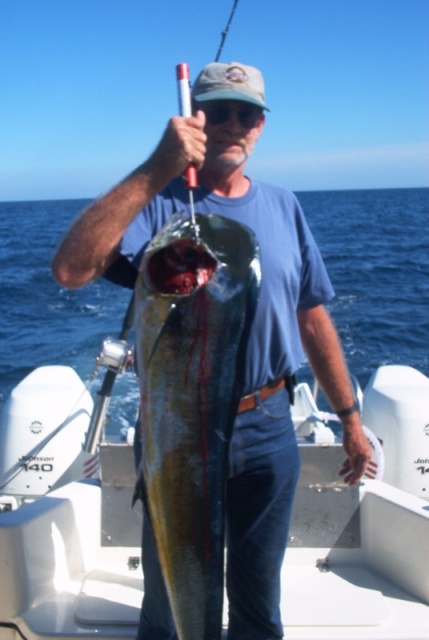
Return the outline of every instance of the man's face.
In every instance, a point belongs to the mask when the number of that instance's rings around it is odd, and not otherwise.
[[[226,101],[216,100],[199,105],[198,109],[203,110],[206,116],[205,132],[207,136],[207,150],[205,166],[218,166],[237,167],[244,163],[253,151],[254,146],[261,133],[265,119],[262,108],[243,101]]]

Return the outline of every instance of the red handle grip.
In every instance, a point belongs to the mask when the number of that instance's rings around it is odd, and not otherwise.
[[[192,164],[190,164],[185,171],[183,175],[187,183],[188,188],[196,188],[198,185],[197,172],[196,167]]]

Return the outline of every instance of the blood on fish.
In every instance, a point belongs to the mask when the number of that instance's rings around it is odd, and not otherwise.
[[[204,555],[207,562],[210,557],[210,534],[209,511],[210,497],[207,466],[209,451],[208,437],[207,433],[209,426],[209,381],[211,369],[210,355],[208,351],[209,325],[208,320],[210,307],[205,297],[200,297],[195,300],[196,304],[198,333],[196,333],[190,346],[188,360],[185,368],[184,383],[187,387],[189,370],[194,360],[194,354],[199,352],[196,346],[200,346],[198,369],[197,395],[198,399],[197,407],[199,436],[199,448],[201,459],[201,484],[204,496],[204,512],[203,516],[204,532]]]
[[[160,293],[179,295],[188,295],[197,288],[207,284],[216,270],[217,263],[214,257],[208,253],[204,246],[195,243],[194,239],[184,238],[154,253],[148,265],[147,275],[153,289]]]

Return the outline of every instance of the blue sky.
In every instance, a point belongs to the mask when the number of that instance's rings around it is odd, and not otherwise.
[[[208,62],[214,60],[233,2],[228,0],[0,0],[0,201],[96,197],[143,161],[154,148],[170,116],[177,112],[176,63],[189,62],[192,78]],[[267,103],[270,108],[265,130],[248,167],[248,175],[299,191],[359,188],[429,187],[429,0],[240,0],[220,61],[241,61],[260,67],[265,76]]]

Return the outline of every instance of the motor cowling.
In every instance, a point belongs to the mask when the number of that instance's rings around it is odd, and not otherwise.
[[[98,471],[96,461],[90,460],[82,448],[93,408],[93,401],[89,392],[80,378],[71,367],[56,365],[37,368],[19,383],[12,391],[4,403],[0,415],[0,502],[7,503],[5,496],[11,496],[11,509],[20,505],[25,498],[31,499],[45,494],[52,489],[82,477],[90,477]]]
[[[400,365],[381,366],[371,377],[364,392],[363,401],[363,422],[376,436],[382,444],[385,460],[384,481],[421,498],[429,499],[429,378],[411,367]]]

